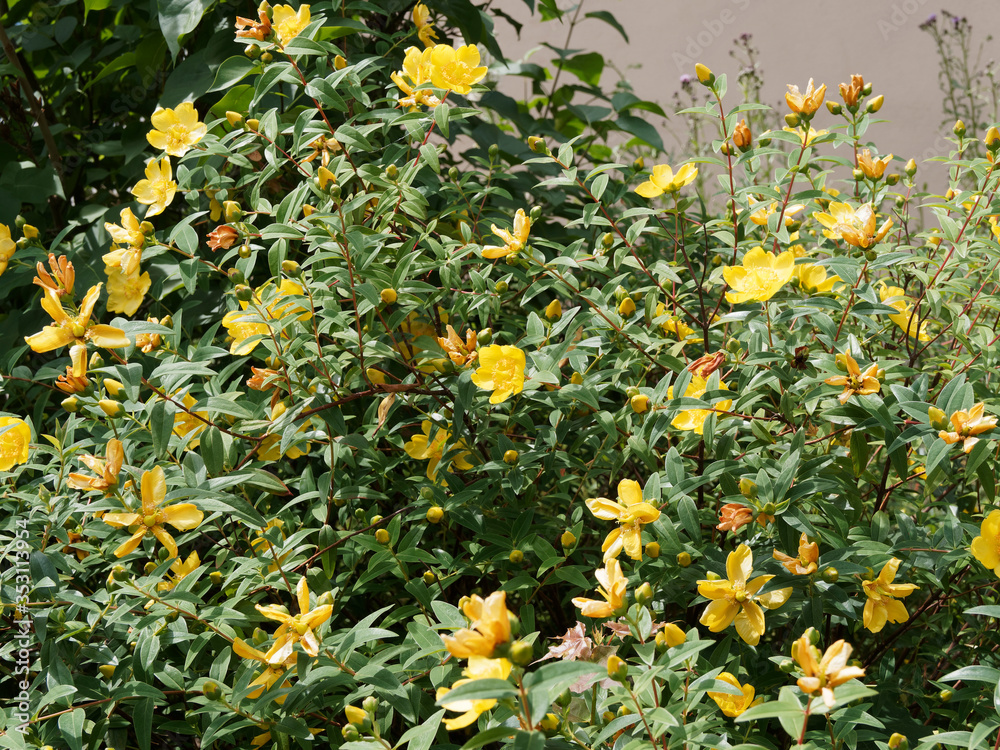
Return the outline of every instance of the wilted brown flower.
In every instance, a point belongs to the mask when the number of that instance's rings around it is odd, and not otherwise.
[[[239,236],[237,230],[228,225],[218,225],[215,230],[208,235],[208,245],[213,250],[224,249],[228,249],[235,243]]]
[[[48,257],[51,276],[46,270],[42,262],[38,262],[36,266],[37,275],[32,282],[44,289],[50,289],[59,297],[66,295],[72,295],[75,279],[75,271],[73,265],[65,256],[61,256],[57,259],[51,252]]]

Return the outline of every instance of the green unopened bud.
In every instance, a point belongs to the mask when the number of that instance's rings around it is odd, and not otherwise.
[[[397,167],[393,164],[389,164],[385,170],[386,177],[391,181],[395,181],[398,177],[399,172]]]
[[[498,145],[494,143],[489,146],[488,151],[488,156],[491,161],[495,161],[497,158],[499,153],[499,149]]]
[[[502,294],[508,291],[509,286],[507,281],[503,280],[499,280],[494,284],[494,289],[497,293]]]
[[[295,279],[301,277],[302,273],[300,265],[296,262],[291,260],[284,260],[281,264],[281,269],[284,274],[290,278]]]
[[[222,691],[218,684],[211,681],[203,683],[203,695],[210,700],[219,700],[222,696]]]
[[[826,106],[829,112],[834,115],[839,115],[842,113],[843,109],[841,104],[828,99],[826,102]]]
[[[524,555],[522,551],[518,549],[515,549],[510,552],[508,557],[509,561],[513,564],[521,564],[524,559]]]
[[[653,559],[657,559],[660,555],[661,551],[660,544],[654,541],[648,543],[645,547],[645,551],[646,555]]]
[[[798,127],[801,121],[800,116],[796,113],[789,113],[784,116],[785,121],[788,126],[793,128]]]
[[[863,170],[857,168],[852,170],[852,176],[855,181],[861,181],[865,179],[865,176]]]
[[[567,687],[556,699],[556,704],[562,708],[566,708],[571,704],[573,695]]]
[[[607,232],[603,234],[601,241],[602,247],[605,249],[609,249],[613,246],[614,240],[614,236],[611,232]]]
[[[795,664],[793,660],[788,658],[784,658],[779,664],[779,670],[785,673],[789,673],[793,672],[795,668]]]
[[[748,478],[744,477],[739,480],[739,487],[740,492],[746,499],[753,500],[757,498],[757,487],[756,483]]]
[[[120,565],[115,565],[112,570],[112,577],[117,581],[121,582],[127,580],[128,576],[128,571],[124,566]]]
[[[918,166],[915,160],[911,157],[906,163],[904,167],[904,171],[907,175],[907,176],[912,178],[917,172]]]
[[[269,637],[268,633],[261,628],[258,627],[253,630],[252,638],[255,645],[262,645],[268,641]]]
[[[880,94],[869,101],[866,108],[868,113],[877,113],[881,108],[884,102],[884,95]]]
[[[477,343],[480,345],[489,345],[493,337],[493,333],[491,328],[485,328],[478,332],[477,337]]]
[[[959,119],[955,123],[953,127],[953,133],[960,138],[966,134],[966,127],[963,121]]]
[[[269,63],[273,60],[273,56],[271,52],[267,51],[262,53],[260,58],[262,63]]]
[[[510,660],[515,664],[519,666],[526,666],[531,663],[533,656],[533,647],[529,643],[519,640],[511,644],[509,651]]]
[[[652,587],[648,582],[643,582],[635,591],[636,602],[643,606],[652,601],[654,593]]]
[[[239,257],[243,259],[247,259],[251,257],[252,253],[252,249],[249,243],[244,243],[246,244],[241,245],[238,251]]]
[[[246,47],[244,51],[245,55],[251,59],[258,59],[261,55],[261,48],[256,45],[251,45]]]
[[[453,182],[458,182],[460,175],[459,170],[455,167],[450,167],[448,171],[448,178]]]
[[[761,508],[761,512],[765,515],[773,515],[777,510],[776,504],[772,502],[768,502]]]
[[[808,639],[810,645],[818,647],[821,640],[821,636],[818,630],[812,627],[811,627],[806,630],[805,635]]]
[[[360,740],[361,736],[357,727],[353,724],[349,723],[342,728],[341,732],[344,739],[349,742],[356,742]]]
[[[823,570],[822,575],[824,582],[832,584],[837,582],[839,579],[839,571],[835,567],[829,566]]]
[[[536,136],[529,136],[527,140],[530,150],[536,153],[547,154],[549,150],[543,138]]]
[[[901,176],[897,173],[891,173],[886,177],[886,181],[889,186],[894,186],[900,182]]]
[[[237,285],[235,292],[237,299],[242,302],[248,302],[251,300],[253,293],[249,286],[243,284]]]
[[[533,206],[529,212],[529,218],[532,223],[537,222],[541,218],[542,214],[542,206]]]
[[[426,486],[421,488],[420,493],[420,497],[425,500],[429,501],[434,499],[435,494],[433,488]]]
[[[689,567],[691,565],[692,561],[691,555],[687,551],[683,551],[678,553],[676,557],[676,561],[678,565],[683,568]]]
[[[371,716],[375,715],[379,705],[379,700],[374,696],[370,696],[365,698],[362,704],[363,709]]]

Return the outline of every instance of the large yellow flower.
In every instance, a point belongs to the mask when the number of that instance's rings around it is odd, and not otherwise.
[[[101,459],[91,455],[80,456],[80,460],[97,476],[93,477],[77,473],[70,473],[67,481],[70,487],[77,489],[88,491],[92,490],[110,494],[118,484],[118,476],[124,460],[124,456],[122,442],[115,438],[108,440],[106,451],[106,459]]]
[[[29,457],[31,434],[29,426],[22,419],[11,417],[0,417],[0,471],[10,471],[14,465],[27,462]]]
[[[284,46],[303,31],[310,22],[311,18],[310,4],[302,4],[297,12],[289,5],[277,5],[272,8],[271,23],[280,45]]]
[[[158,162],[154,159],[147,164],[145,171],[146,177],[138,182],[131,190],[137,201],[149,206],[146,215],[147,219],[162,213],[174,198],[177,188],[177,183],[172,178],[172,169],[169,158],[165,156]]]
[[[105,229],[111,236],[114,243],[125,248],[136,248],[141,249],[145,244],[145,235],[142,229],[140,220],[136,217],[130,208],[123,208],[120,213],[121,225],[116,225],[105,221]],[[119,263],[127,273],[137,269],[139,261],[138,256],[134,260],[129,256],[124,262],[119,259]],[[110,265],[106,255],[105,263]]]
[[[977,560],[1000,577],[1000,510],[993,510],[981,523],[980,535],[974,538],[971,545],[971,551]]]
[[[268,336],[271,330],[270,324],[265,321],[279,321],[287,315],[298,313],[299,320],[307,320],[310,316],[309,311],[283,298],[293,295],[302,295],[305,289],[298,283],[289,279],[282,279],[272,300],[264,306],[261,301],[270,294],[271,281],[254,290],[253,297],[257,304],[254,310],[248,310],[249,302],[240,301],[241,310],[227,312],[222,321],[232,339],[230,350],[235,356],[243,356],[251,353],[264,337]],[[261,313],[267,317],[262,318]]]
[[[523,389],[525,377],[526,358],[524,352],[516,346],[500,345],[490,345],[480,349],[478,359],[479,367],[471,378],[473,383],[482,389],[491,391],[490,404],[499,404],[511,396],[520,393]]]
[[[746,544],[740,544],[738,548],[728,555],[726,566],[728,579],[698,581],[698,593],[711,600],[700,619],[700,623],[708,627],[711,632],[721,632],[735,622],[737,632],[748,645],[757,645],[765,630],[764,609],[774,609],[785,603],[791,594],[791,587],[762,594],[757,594],[774,576],[765,574],[749,580],[752,573],[752,552]]]
[[[841,404],[846,404],[852,395],[867,395],[879,393],[881,385],[877,377],[879,368],[877,363],[873,363],[862,373],[859,366],[850,353],[846,351],[842,354],[837,356],[837,360],[844,363],[847,369],[847,375],[826,378],[824,382],[829,385],[842,386],[845,390],[837,397]]]
[[[457,658],[492,657],[497,647],[510,642],[511,636],[510,615],[506,607],[504,591],[496,591],[484,600],[476,594],[464,599],[461,606],[464,613],[470,621],[469,627],[460,629],[451,636],[441,636],[448,651]]]
[[[430,88],[418,89],[422,85],[431,84],[431,58],[432,48],[422,50],[416,47],[410,47],[406,50],[402,70],[390,74],[390,78],[405,96],[398,101],[399,106],[414,109],[421,106],[432,108],[440,104],[440,100]]]
[[[727,301],[734,304],[750,301],[766,302],[785,284],[790,280],[794,272],[795,258],[790,251],[781,252],[776,258],[772,252],[766,252],[760,247],[755,247],[744,255],[741,266],[724,266],[723,275],[726,282],[734,291],[725,293]]]
[[[952,414],[950,418],[954,431],[950,432],[943,430],[939,432],[939,437],[947,443],[952,444],[963,441],[963,451],[969,454],[979,440],[976,436],[994,429],[997,423],[997,416],[984,416],[985,404],[981,402],[971,407],[968,411],[964,410],[959,410]]]
[[[742,686],[735,676],[727,672],[723,672],[716,676],[717,680],[724,682],[741,691],[742,695],[711,691],[706,692],[716,703],[725,715],[732,718],[738,717],[748,709],[763,702],[763,698],[754,699],[755,693],[754,687],[748,683]]]
[[[626,607],[626,595],[627,579],[623,574],[620,564],[617,559],[613,558],[605,562],[605,568],[595,571],[595,575],[601,585],[597,590],[605,601],[594,600],[583,597],[577,597],[572,600],[574,605],[581,610],[581,616],[593,618],[607,618],[619,613],[623,613]]]
[[[834,689],[851,680],[862,677],[866,674],[863,668],[847,665],[852,651],[852,646],[841,639],[829,646],[821,657],[818,649],[811,643],[809,630],[793,643],[791,651],[792,656],[802,670],[803,676],[798,679],[797,683],[802,692],[810,696],[817,692],[821,693],[822,698],[827,707],[833,708],[835,702]]]
[[[797,85],[787,84],[788,90],[785,95],[786,102],[791,110],[799,115],[812,116],[822,105],[825,97],[826,85],[821,85],[818,89],[814,87],[814,79],[810,78],[805,92],[801,92]]]
[[[466,677],[455,682],[451,688],[439,687],[436,692],[436,699],[439,701],[453,689],[477,679],[495,679],[506,680],[510,674],[513,665],[506,659],[492,659],[480,656],[469,657],[467,668],[461,673]],[[495,706],[497,702],[495,699],[479,699],[477,700],[466,700],[442,704],[445,709],[455,712],[460,712],[462,715],[452,719],[444,719],[444,725],[449,731],[467,727],[476,721],[481,714]]]
[[[527,241],[531,226],[531,221],[522,208],[518,209],[515,215],[512,232],[499,228],[495,225],[491,225],[491,231],[505,243],[503,246],[484,246],[482,250],[483,257],[491,259],[501,258],[523,250]]]
[[[430,72],[432,81],[435,87],[449,90],[462,95],[468,94],[471,90],[471,86],[479,82],[486,76],[488,68],[480,65],[480,53],[475,44],[453,48],[449,45],[439,44],[431,48],[430,59],[431,67]]]
[[[151,285],[151,279],[148,271],[141,274],[137,271],[130,274],[124,273],[121,269],[106,265],[105,270],[108,277],[108,292],[107,309],[111,312],[120,313],[131,316],[136,313]]]
[[[887,317],[910,337],[915,337],[920,341],[929,341],[932,337],[926,332],[927,320],[918,322],[918,316],[913,314],[913,308],[908,301],[902,288],[887,285],[883,282],[879,292],[881,301],[888,306],[895,308],[898,312]]]
[[[200,444],[199,436],[208,426],[208,413],[204,411],[194,412],[190,411],[197,401],[190,393],[185,393],[181,402],[186,410],[177,410],[174,419],[173,434],[186,439],[183,443],[184,450],[195,450]]]
[[[164,508],[159,507],[166,495],[166,481],[162,467],[156,466],[151,470],[143,472],[141,480],[142,513],[105,513],[101,520],[115,528],[137,527],[131,537],[117,548],[114,553],[116,557],[123,557],[136,549],[145,535],[151,532],[167,549],[170,559],[178,556],[177,544],[162,524],[169,524],[180,531],[187,531],[195,528],[202,522],[204,515],[194,504],[188,503],[175,504]]]
[[[451,439],[451,432],[431,420],[423,420],[421,425],[423,434],[414,435],[409,441],[404,444],[404,450],[412,459],[428,461],[426,475],[431,481],[435,481],[439,464],[442,458],[444,445]],[[451,472],[453,467],[463,471],[473,468],[473,464],[467,458],[471,456],[464,441],[460,441],[456,447],[462,450],[451,458],[447,471]]]
[[[683,164],[675,174],[669,165],[663,164],[654,166],[649,180],[641,184],[635,189],[636,193],[645,198],[654,198],[666,193],[674,193],[694,181],[699,171],[693,164]]]
[[[271,462],[277,461],[284,456],[292,459],[297,458],[310,452],[311,448],[310,442],[298,445],[292,445],[284,454],[280,453],[281,434],[273,434],[265,437],[261,442],[258,454],[259,460]],[[284,402],[279,401],[271,408],[270,421],[275,422],[288,410]],[[296,432],[302,433],[307,431],[312,427],[307,419]]]
[[[333,606],[329,603],[310,609],[310,594],[305,575],[299,579],[296,589],[296,597],[300,614],[292,616],[288,613],[286,608],[273,605],[255,605],[256,610],[266,617],[281,623],[274,635],[275,642],[265,656],[267,663],[273,666],[286,663],[293,656],[295,643],[300,643],[307,654],[313,657],[318,656],[320,642],[314,631],[331,617]]]
[[[422,3],[417,3],[414,7],[412,14],[412,19],[418,31],[418,38],[424,43],[425,47],[429,48],[433,47],[437,38],[437,34],[434,29],[430,21],[430,12],[427,6]]]
[[[704,423],[708,416],[714,412],[718,413],[729,411],[732,406],[732,399],[720,399],[714,403],[712,409],[689,409],[679,412],[671,422],[672,427],[685,431],[693,431],[699,435],[703,435]],[[707,379],[697,374],[693,374],[683,396],[690,398],[701,398],[707,390]],[[719,390],[729,390],[727,383],[719,382]],[[674,398],[672,386],[668,388],[667,399]]]
[[[256,661],[266,667],[248,686],[253,688],[246,696],[251,699],[258,699],[264,691],[269,689],[284,675],[288,668],[295,665],[296,660],[293,653],[285,664],[273,665],[267,662],[266,654],[252,647],[240,638],[236,638],[233,642],[232,647],[234,652],[243,659]],[[274,700],[279,705],[283,704],[287,696],[283,694]],[[281,687],[291,687],[291,683],[287,680],[282,683]]]
[[[184,102],[175,109],[161,107],[151,116],[150,121],[154,129],[147,133],[147,141],[156,149],[164,150],[169,156],[180,157],[185,155],[191,147],[198,143],[208,131],[206,125],[201,122],[192,102]]]
[[[894,222],[890,217],[876,230],[876,213],[870,204],[865,204],[856,210],[846,203],[832,202],[829,207],[829,213],[818,212],[813,215],[827,230],[823,234],[832,239],[841,238],[850,245],[865,250],[883,240]]]
[[[100,293],[101,284],[96,284],[87,292],[76,314],[72,317],[63,309],[58,292],[47,287],[40,304],[53,320],[53,325],[45,326],[41,332],[24,338],[26,342],[33,351],[41,353],[55,350],[67,345],[71,345],[70,355],[73,363],[72,375],[79,378],[86,376],[86,364],[87,344],[92,343],[99,347],[111,349],[127,347],[130,342],[121,329],[106,325],[96,324],[91,321],[92,312]]]
[[[780,561],[789,572],[795,575],[808,575],[816,571],[818,567],[819,551],[818,543],[810,542],[806,532],[801,532],[797,554],[794,558],[775,549],[772,554],[774,559]]]
[[[892,557],[884,566],[876,579],[871,581],[862,581],[862,586],[867,598],[863,613],[863,625],[873,633],[880,632],[887,622],[905,622],[908,618],[908,613],[903,603],[896,599],[906,597],[919,587],[913,584],[893,584],[901,560]]]
[[[641,487],[637,481],[624,479],[618,483],[618,497],[617,502],[602,497],[587,499],[586,504],[596,518],[618,521],[619,527],[608,534],[602,546],[604,563],[618,557],[623,549],[634,561],[642,558],[642,529],[644,525],[656,521],[661,512],[649,503],[643,500]]]

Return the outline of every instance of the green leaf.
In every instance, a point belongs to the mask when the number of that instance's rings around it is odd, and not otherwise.
[[[206,93],[230,89],[254,70],[257,63],[244,55],[235,55],[225,60],[218,68],[214,81]]]
[[[579,661],[561,661],[548,664],[525,676],[524,681],[531,710],[531,720],[534,725],[543,718],[557,695],[584,676],[603,673],[605,670],[599,664]]]
[[[475,679],[453,689],[436,701],[436,705],[443,705],[460,701],[471,700],[501,699],[518,695],[517,689],[505,680],[487,678],[489,679]]]
[[[72,711],[61,715],[57,721],[58,727],[63,738],[69,746],[71,750],[83,750],[84,745],[83,738],[83,731],[86,714],[82,708],[77,708]]]
[[[624,28],[610,12],[606,11],[593,11],[585,14],[585,18],[594,18],[603,21],[618,31],[627,44],[629,42],[629,38]]]
[[[598,86],[605,64],[603,56],[595,52],[575,55],[562,60],[558,60],[554,63],[563,70],[572,73],[589,85]]]
[[[141,750],[150,750],[151,746],[152,725],[152,721],[154,706],[154,701],[149,698],[145,698],[137,702],[132,713],[133,722],[138,743]]]
[[[951,681],[984,682],[994,684],[1000,681],[1000,669],[979,665],[971,665],[951,672],[940,678],[943,681]]]
[[[404,733],[397,744],[397,747],[405,742],[409,743],[406,750],[428,750],[432,745],[437,734],[446,711],[444,708],[433,714],[419,726],[412,727]]]
[[[196,28],[206,10],[213,4],[215,0],[157,0],[157,5],[160,27],[171,53],[172,58],[176,59],[180,47],[179,38]]]

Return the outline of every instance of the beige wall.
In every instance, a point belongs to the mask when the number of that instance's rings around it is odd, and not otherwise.
[[[584,0],[583,12],[606,9],[616,16],[629,34],[628,44],[610,27],[597,19],[584,19],[574,33],[570,47],[600,51],[625,73],[640,97],[656,101],[667,110],[681,74],[693,74],[693,62],[702,62],[730,79],[727,103],[732,107],[740,100],[736,84],[737,63],[729,54],[734,37],[749,31],[759,51],[765,79],[764,102],[782,108],[786,82],[804,87],[810,77],[828,85],[828,92],[838,100],[837,85],[858,72],[874,84],[875,93],[885,93],[885,104],[878,116],[892,122],[873,126],[868,133],[882,151],[920,160],[948,151],[948,144],[941,139],[943,114],[939,89],[937,56],[932,38],[918,27],[933,12],[941,12],[938,0],[856,0],[780,2],[764,0],[705,0],[698,2],[676,2],[672,0]],[[499,0],[495,5],[526,23],[519,41],[509,23],[497,23],[502,49],[518,58],[544,42],[563,47],[569,22],[532,22],[524,0]],[[970,19],[979,41],[1000,21],[1000,3],[996,0],[951,0],[945,7]],[[941,166],[921,165],[921,176],[940,186]],[[843,121],[823,110],[816,118],[816,128],[828,127]],[[553,56],[545,47],[534,52],[539,63]],[[606,68],[602,82],[608,85],[616,80],[615,71]],[[664,130],[664,140],[670,147],[677,142]],[[997,43],[987,44],[987,53],[998,51]],[[670,127],[680,132],[682,128],[675,118]],[[567,0],[558,0],[560,7],[570,6]]]

